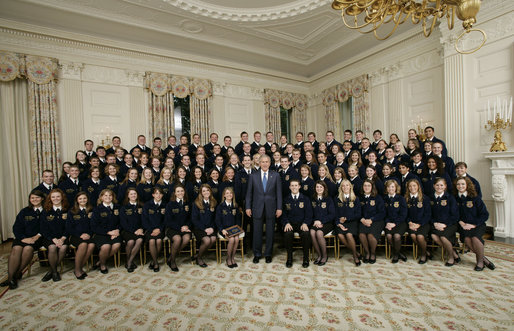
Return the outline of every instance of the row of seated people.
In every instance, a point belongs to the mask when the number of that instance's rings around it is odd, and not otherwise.
[[[224,188],[219,202],[215,199],[210,186],[204,183],[197,198],[193,201],[188,200],[185,186],[178,184],[174,188],[169,202],[163,201],[164,193],[160,187],[152,188],[152,199],[142,205],[136,188],[128,187],[122,207],[116,203],[115,195],[109,188],[101,191],[96,206],[92,207],[87,192],[79,192],[75,197],[73,207],[69,210],[66,195],[60,189],[54,188],[46,196],[36,189],[30,193],[28,206],[20,211],[13,227],[15,238],[9,259],[8,278],[2,285],[15,289],[23,271],[32,259],[33,252],[43,245],[47,249],[50,269],[42,281],[61,280],[57,268],[71,243],[76,249],[74,274],[79,279],[85,279],[87,275],[83,268],[96,246],[99,251],[99,260],[95,265],[103,273],[107,273],[107,259],[117,253],[124,241],[127,258],[125,266],[130,273],[136,268],[134,260],[144,241],[148,246],[152,259],[148,267],[158,273],[159,269],[158,257],[166,235],[172,242],[171,254],[166,262],[172,271],[178,271],[176,256],[190,241],[192,232],[201,246],[195,260],[200,267],[208,267],[202,257],[220,235],[228,240],[226,264],[230,268],[238,267],[234,259],[240,236],[228,237],[227,228],[241,224],[242,218],[234,191],[231,187]],[[294,232],[298,231],[303,249],[303,267],[309,267],[309,252],[312,246],[319,255],[314,264],[323,265],[327,262],[326,235],[333,232],[350,249],[356,266],[365,263],[375,264],[377,244],[383,230],[394,251],[392,262],[406,261],[406,257],[401,251],[401,239],[407,232],[421,251],[418,263],[423,264],[430,258],[427,248],[428,237],[449,252],[446,266],[452,266],[461,260],[453,247],[457,230],[477,256],[475,270],[481,271],[485,266],[493,270],[495,265],[483,255],[483,236],[488,213],[472,182],[467,177],[457,177],[455,184],[457,195],[449,194],[445,178],[435,179],[433,196],[423,195],[419,181],[412,179],[408,181],[405,195],[400,194],[400,186],[396,180],[388,180],[385,184],[387,193],[385,197],[380,196],[371,180],[366,179],[362,185],[363,193],[361,198],[356,194],[350,181],[346,179],[342,181],[336,198],[329,197],[326,183],[321,180],[316,181],[312,198],[300,192],[301,182],[295,178],[288,183],[290,192],[284,199],[281,227],[288,256],[286,266],[292,267],[292,251]],[[360,256],[356,247],[357,239],[364,248],[365,256]]]

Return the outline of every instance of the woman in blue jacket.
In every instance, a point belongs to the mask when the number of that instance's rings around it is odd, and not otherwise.
[[[163,190],[159,187],[154,187],[152,190],[152,199],[146,202],[143,207],[142,220],[142,225],[145,232],[145,241],[147,242],[152,259],[152,262],[149,263],[149,268],[157,273],[160,269],[158,262],[158,257],[162,248],[164,233],[164,224],[165,204],[162,200],[164,196]]]
[[[401,240],[407,229],[406,216],[407,218],[407,206],[405,198],[400,194],[401,190],[401,186],[396,180],[390,179],[385,183],[386,191],[384,201],[386,210],[385,227],[386,238],[393,248],[394,251],[392,259],[392,263],[397,263],[400,258],[406,263],[407,258],[401,251]]]
[[[357,251],[355,239],[358,235],[358,228],[361,217],[361,207],[360,200],[354,192],[351,182],[347,179],[344,179],[341,183],[338,196],[334,199],[335,203],[335,218],[336,232],[339,238],[343,243],[347,247],[352,251],[355,265],[357,266],[361,266],[360,255]]]
[[[412,179],[407,182],[407,191],[405,195],[405,199],[407,203],[408,210],[407,215],[408,231],[413,241],[421,250],[420,258],[418,262],[420,264],[426,263],[427,257],[431,259],[431,255],[427,251],[427,239],[430,229],[431,211],[430,200],[428,196],[424,195],[420,184],[417,179]]]
[[[473,184],[469,178],[465,177],[459,177],[456,181],[456,186],[457,194],[456,199],[459,211],[459,224],[462,230],[461,233],[464,238],[465,243],[476,255],[476,262],[475,271],[482,271],[485,266],[492,270],[495,270],[495,265],[484,256],[484,242],[482,238],[485,232],[486,224],[489,214],[483,201],[477,194]]]
[[[312,201],[313,219],[313,223],[310,229],[310,233],[313,245],[318,257],[314,264],[321,266],[325,265],[328,259],[325,235],[326,235],[334,230],[335,207],[334,206],[333,198],[329,196],[328,188],[324,181],[318,180],[315,185],[315,193]]]
[[[165,216],[166,236],[172,241],[171,253],[167,263],[171,270],[175,272],[179,271],[175,261],[178,254],[190,242],[192,233],[191,230],[192,226],[191,221],[191,213],[189,201],[184,186],[181,184],[176,184],[170,199],[166,206]]]
[[[363,182],[362,187],[363,197],[361,202],[362,208],[362,212],[359,227],[359,238],[366,254],[366,255],[362,262],[373,264],[376,262],[376,248],[382,232],[384,228],[385,209],[383,199],[377,192],[371,180],[367,179]]]
[[[215,221],[216,201],[212,193],[211,187],[207,184],[203,184],[200,189],[200,193],[195,201],[193,205],[191,218],[194,228],[194,233],[196,240],[201,241],[198,255],[193,258],[199,266],[204,268],[208,266],[203,260],[203,256],[208,249],[216,242],[216,232],[215,230],[216,226]]]
[[[241,226],[242,220],[240,211],[235,200],[234,191],[232,187],[226,187],[222,192],[221,197],[222,195],[223,202],[218,205],[216,212],[216,225],[220,236],[222,236],[228,240],[227,251],[227,256],[226,263],[229,268],[234,268],[238,266],[234,259],[239,242],[239,234],[228,238],[228,233],[226,229],[235,225]]]

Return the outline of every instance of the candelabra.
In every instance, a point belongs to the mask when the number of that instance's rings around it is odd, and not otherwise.
[[[95,135],[96,140],[99,141],[99,146],[102,146],[106,149],[108,149],[112,146],[110,144],[113,131],[109,126],[106,127],[100,130],[100,135]]]
[[[487,123],[484,127],[488,130],[495,130],[494,135],[494,140],[489,152],[502,152],[508,150],[504,141],[503,143],[501,130],[509,129],[512,125],[512,96],[510,99],[510,105],[507,104],[507,100],[501,101],[498,97],[493,109],[493,111],[491,112],[489,100],[487,106]]]
[[[423,127],[423,123],[422,118],[421,119],[418,115],[418,123],[415,123],[413,119],[411,122],[411,126],[415,129],[418,134],[418,139],[423,142],[426,140],[426,135],[424,134],[424,130],[428,123],[425,123],[425,127]]]

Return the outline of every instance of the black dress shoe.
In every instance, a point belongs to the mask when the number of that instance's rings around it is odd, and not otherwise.
[[[373,264],[376,263],[376,257],[372,259],[370,258],[368,261],[369,264]]]
[[[255,257],[254,256],[253,261],[254,264],[258,264],[260,259],[260,257]]]
[[[17,282],[16,280],[12,280],[11,282],[10,280],[8,287],[9,285],[9,289],[13,290],[17,288],[18,286]]]
[[[233,265],[234,268],[237,268],[238,266],[237,262],[236,264],[235,262]]]
[[[321,259],[316,259],[313,263],[314,265],[318,265],[320,263]]]
[[[356,261],[354,259],[354,262],[357,267],[361,265],[361,261],[360,260]]]
[[[154,272],[159,272],[160,271],[160,267],[159,264],[156,264],[153,269]]]
[[[304,268],[308,268],[309,266],[309,262],[308,260],[304,260],[302,264],[303,269]],[[320,262],[318,265],[323,265],[321,264],[323,263],[324,266],[325,263],[324,262]]]
[[[57,282],[61,280],[60,274],[58,272],[54,272],[53,274],[52,272],[52,280],[55,282]]]
[[[287,260],[286,262],[286,266],[287,268],[291,268],[293,264],[292,260]]]
[[[424,260],[420,259],[418,262],[418,264],[425,264],[427,260],[426,259]]]
[[[318,264],[318,266],[324,266],[325,265],[327,261],[322,262],[324,261],[320,261]]]
[[[87,274],[83,273],[79,276],[77,276],[75,275],[78,280],[84,280],[87,276]]]
[[[50,271],[46,273],[42,279],[43,282],[46,282],[50,280],[51,278],[52,280],[52,272]]]
[[[107,274],[108,272],[108,268],[107,267],[104,269],[100,269],[100,272],[103,274]]]
[[[397,256],[393,257],[392,262],[394,264],[398,263],[399,262],[399,258],[400,257]]]
[[[266,256],[265,259],[266,264],[267,263],[271,263],[272,261],[272,257],[270,256]]]
[[[151,270],[155,269],[154,268],[154,263],[152,262],[148,264],[150,265],[147,267]]]
[[[134,270],[138,267],[137,266],[135,263],[131,263],[130,267]]]
[[[484,258],[484,259],[486,262],[485,266],[491,270],[495,270],[495,264],[494,266],[493,262],[489,261],[488,259]]]
[[[363,258],[362,261],[363,263],[368,264],[369,263],[369,259],[365,258]]]
[[[202,264],[198,264],[200,267],[205,268],[208,266],[204,261]]]
[[[9,286],[9,285],[11,281],[10,282],[7,278],[6,280],[1,283],[0,282],[0,287],[5,287]]]
[[[455,265],[455,262],[453,263],[446,262],[445,265],[447,267],[451,267]]]
[[[100,266],[98,262],[97,264],[95,264],[92,266],[92,270],[96,270],[100,268]]]
[[[408,261],[407,260],[407,257],[403,254],[399,254],[399,259],[400,259],[404,262]]]
[[[461,262],[461,259],[459,255],[457,258],[454,258],[454,263],[456,264]]]
[[[479,267],[477,264],[474,269],[476,271],[483,271],[484,267],[485,266]]]
[[[231,268],[231,269],[235,267],[234,264],[227,264],[227,267]]]

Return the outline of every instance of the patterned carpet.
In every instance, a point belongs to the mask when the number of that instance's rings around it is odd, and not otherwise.
[[[40,282],[44,271],[34,266],[30,277],[24,276],[18,289],[5,292],[0,300],[0,330],[34,329],[79,329],[102,328],[110,329],[249,330],[261,329],[270,330],[292,329],[297,330],[441,329],[460,330],[514,330],[514,246],[493,242],[486,242],[487,253],[498,267],[495,271],[474,272],[474,254],[465,254],[460,265],[451,268],[445,267],[438,258],[425,265],[419,265],[410,258],[408,262],[394,265],[379,256],[375,265],[354,266],[347,251],[342,249],[343,258],[336,261],[332,257],[324,267],[312,265],[306,270],[301,267],[298,253],[292,270],[285,267],[285,255],[276,256],[271,264],[253,264],[248,256],[238,269],[230,269],[223,265],[217,265],[213,254],[208,267],[204,269],[189,264],[184,256],[179,273],[171,273],[167,267],[156,273],[140,266],[133,274],[128,274],[124,268],[112,269],[105,276],[93,270],[85,281],[76,280],[71,271],[65,272],[61,282]],[[7,255],[0,257],[1,271],[5,276]]]

